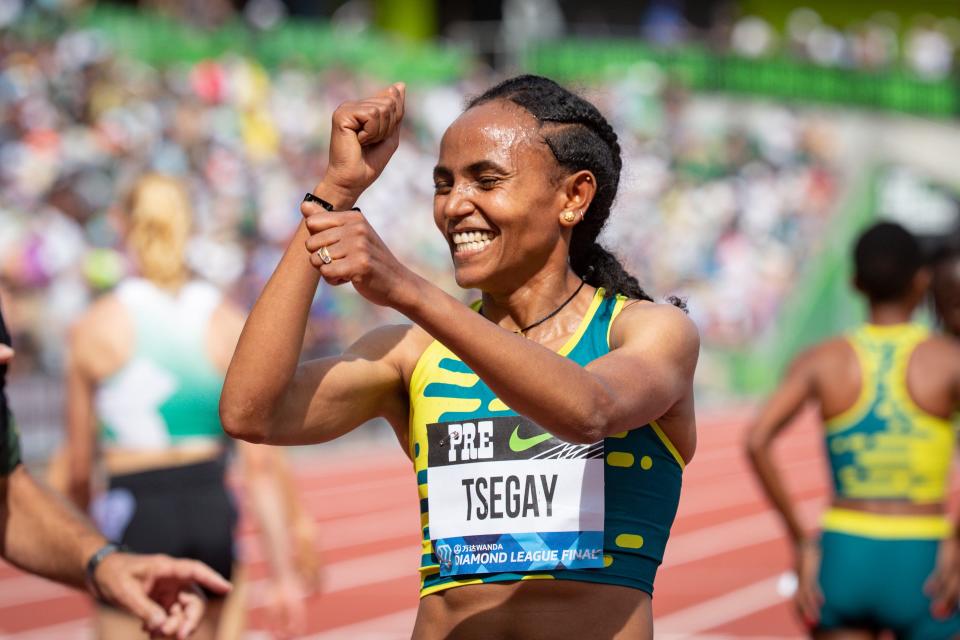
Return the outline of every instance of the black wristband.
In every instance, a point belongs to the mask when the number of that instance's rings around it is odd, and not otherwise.
[[[98,567],[105,558],[110,555],[117,552],[126,552],[127,550],[125,546],[112,543],[107,543],[93,554],[89,559],[86,564],[85,574],[87,586],[98,601],[103,601],[103,596],[95,580],[95,574]]]
[[[310,192],[307,192],[303,199],[304,202],[310,202],[315,203],[319,205],[328,211],[334,211],[335,207],[327,201],[317,196]]]
[[[336,210],[332,204],[325,200],[309,192],[307,192],[303,199],[304,202],[310,202],[315,203],[322,207],[326,210],[331,212]],[[349,210],[360,212],[362,211],[359,207],[354,206]]]

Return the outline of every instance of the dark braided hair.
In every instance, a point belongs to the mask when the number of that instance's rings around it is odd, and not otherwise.
[[[586,170],[593,174],[597,183],[596,193],[581,221],[572,230],[569,260],[573,271],[590,285],[604,288],[607,297],[622,293],[631,298],[652,301],[634,276],[627,272],[617,258],[598,243],[597,239],[609,216],[618,187],[622,165],[621,152],[617,136],[608,122],[594,105],[549,79],[533,75],[521,75],[499,83],[468,103],[467,109],[496,100],[507,100],[523,108],[539,121],[544,141],[561,167],[572,172]]]

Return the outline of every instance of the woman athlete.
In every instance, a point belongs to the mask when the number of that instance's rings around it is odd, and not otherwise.
[[[329,441],[380,415],[388,420],[412,461],[420,495],[422,532],[421,597],[414,638],[651,638],[653,582],[677,508],[683,466],[693,455],[696,440],[692,382],[700,342],[694,325],[677,306],[655,304],[596,239],[609,216],[620,175],[620,150],[615,133],[594,106],[544,77],[524,76],[502,82],[474,100],[444,134],[435,173],[434,221],[449,245],[458,285],[482,290],[481,303],[469,308],[408,269],[386,247],[353,203],[381,172],[398,145],[405,90],[399,83],[372,98],[340,105],[333,117],[328,170],[300,207],[305,219],[247,320],[220,399],[224,427],[233,436],[257,442],[296,444]],[[349,283],[370,302],[398,310],[414,322],[412,326],[386,326],[368,333],[339,356],[298,364],[308,311],[320,278],[330,284]]]
[[[107,537],[142,553],[165,553],[202,560],[225,576],[233,574],[235,509],[224,483],[226,445],[216,408],[223,377],[244,320],[242,314],[209,283],[191,279],[183,258],[191,225],[191,210],[185,190],[174,178],[147,174],[134,185],[124,211],[125,239],[140,276],[123,280],[114,291],[98,300],[77,322],[71,335],[67,368],[68,475],[71,498],[82,508],[92,507],[94,517]],[[274,579],[270,593],[290,633],[306,615],[303,595],[289,557],[282,489],[274,468],[283,462],[275,450],[244,444],[238,451],[253,509],[262,532]],[[139,622],[120,611],[103,606],[97,609],[98,638],[138,638]],[[240,627],[235,620],[222,620],[223,599],[212,598],[196,637],[224,639],[223,629]],[[92,468],[98,447],[109,479],[108,490],[90,505]]]
[[[869,321],[846,336],[834,338],[811,348],[797,358],[749,431],[748,452],[762,487],[782,517],[794,547],[799,582],[795,602],[814,638],[864,640],[889,630],[899,639],[944,640],[960,635],[957,601],[960,589],[956,528],[945,517],[945,501],[955,437],[950,419],[960,400],[960,346],[950,337],[935,335],[910,320],[929,287],[930,274],[923,266],[918,243],[906,230],[892,223],[880,223],[863,234],[855,249],[855,286],[869,301]],[[809,401],[819,405],[834,487],[831,506],[824,515],[819,539],[804,532],[770,452],[773,441]]]

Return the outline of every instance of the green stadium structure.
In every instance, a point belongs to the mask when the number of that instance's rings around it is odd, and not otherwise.
[[[796,286],[781,306],[773,330],[749,347],[717,351],[716,356],[725,362],[729,375],[728,388],[739,395],[750,396],[768,393],[775,387],[787,365],[801,350],[832,335],[843,332],[865,319],[865,307],[852,290],[851,248],[858,234],[875,219],[878,169],[868,172],[858,187],[854,188],[843,211],[838,212],[817,258],[808,263]]]

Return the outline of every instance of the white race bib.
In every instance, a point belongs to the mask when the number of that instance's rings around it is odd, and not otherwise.
[[[545,570],[569,568],[598,568],[603,566],[604,485],[603,441],[588,446],[565,443],[521,415],[428,425],[428,484],[430,533],[442,576],[454,575]]]

